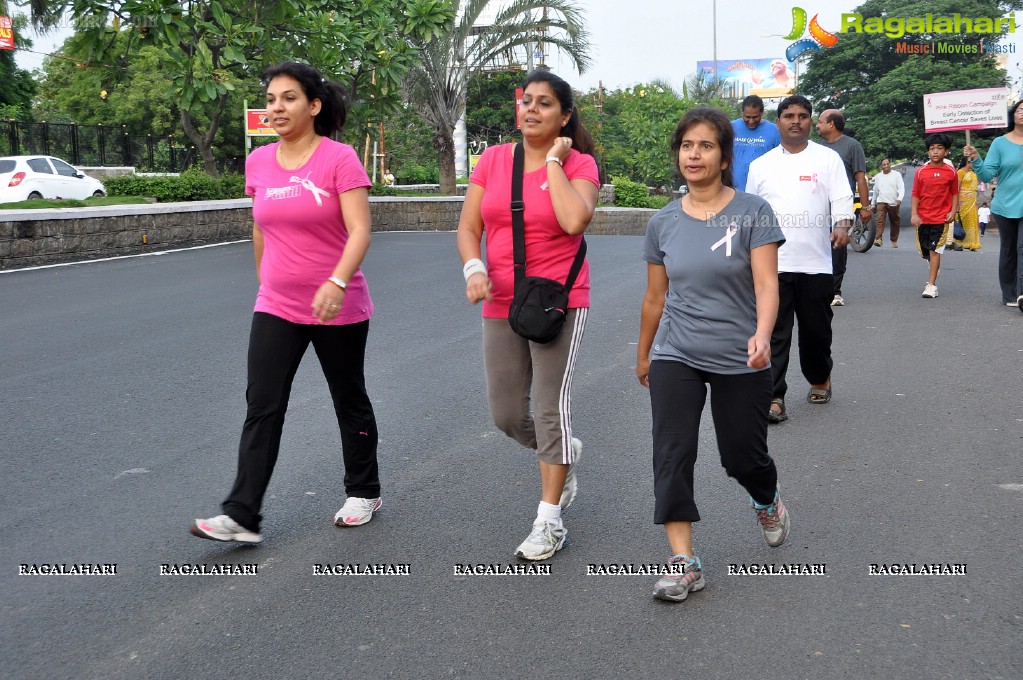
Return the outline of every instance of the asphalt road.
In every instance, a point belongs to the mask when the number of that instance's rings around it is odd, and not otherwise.
[[[384,508],[369,525],[339,530],[330,521],[343,499],[339,438],[322,377],[311,351],[296,378],[280,459],[265,505],[264,544],[253,549],[198,540],[186,532],[190,519],[217,514],[234,472],[244,401],[244,357],[255,282],[249,243],[0,275],[0,540],[0,676],[7,678],[555,678],[1023,678],[1023,573],[1019,558],[1023,497],[1023,313],[997,304],[996,237],[986,236],[982,252],[947,253],[935,301],[920,298],[927,268],[910,243],[849,256],[844,308],[836,309],[834,400],[824,407],[805,404],[802,376],[790,374],[790,421],[771,429],[769,441],[794,524],[788,542],[778,550],[766,547],[741,487],[725,476],[717,460],[709,412],[703,419],[696,491],[704,519],[695,529],[708,587],[678,606],[651,599],[653,576],[586,576],[588,565],[663,563],[669,553],[662,529],[653,524],[649,404],[633,373],[639,306],[645,280],[640,237],[590,237],[594,300],[575,384],[574,426],[585,442],[578,499],[566,516],[570,545],[551,560],[551,576],[454,576],[455,564],[515,564],[512,552],[528,531],[539,497],[534,458],[491,426],[485,404],[478,309],[466,304],[452,233],[377,234],[365,267],[378,312],[371,324],[367,374],[380,426]],[[115,576],[20,576],[21,564],[117,564]],[[162,564],[258,564],[255,576],[160,576]],[[409,576],[314,576],[321,563],[408,564]],[[792,564],[826,564],[825,576],[734,576],[728,565]],[[966,575],[870,576],[870,564],[966,564]]]

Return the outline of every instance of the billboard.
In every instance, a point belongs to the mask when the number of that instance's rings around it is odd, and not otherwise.
[[[277,134],[269,123],[266,109],[246,109],[246,136],[251,137],[256,137],[275,136]]]
[[[785,96],[794,91],[796,84],[795,80],[794,62],[790,62],[781,57],[771,58],[732,60],[717,60],[717,78],[722,81],[724,97],[740,99],[750,94],[756,94],[762,97],[776,97]],[[698,61],[697,70],[712,80],[715,74],[715,61]]]

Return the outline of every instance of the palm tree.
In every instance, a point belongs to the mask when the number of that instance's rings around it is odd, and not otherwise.
[[[691,99],[703,103],[708,103],[714,100],[724,100],[724,81],[716,79],[706,71],[700,70],[683,82],[683,98]]]
[[[409,70],[404,82],[405,97],[434,129],[434,145],[439,153],[440,189],[442,194],[455,194],[455,150],[453,136],[456,123],[465,111],[468,75],[480,71],[517,47],[532,50],[539,41],[567,55],[581,74],[590,63],[588,36],[582,24],[582,11],[572,0],[512,0],[499,11],[492,25],[483,30],[473,28],[491,0],[456,0],[456,15],[446,29],[421,45],[420,61]]]

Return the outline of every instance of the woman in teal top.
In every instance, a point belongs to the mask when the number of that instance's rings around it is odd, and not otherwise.
[[[1023,235],[1021,227],[1023,220],[1023,111],[1020,107],[1022,100],[1013,105],[1009,112],[1009,122],[1006,134],[994,140],[985,159],[981,159],[976,149],[971,145],[964,146],[964,155],[971,160],[974,171],[981,181],[988,182],[997,177],[997,189],[991,204],[991,212],[997,224],[1000,237],[999,268],[999,279],[1003,304],[1018,307],[1023,313]]]

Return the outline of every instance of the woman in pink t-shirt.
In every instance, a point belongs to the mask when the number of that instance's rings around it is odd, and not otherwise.
[[[583,444],[572,436],[571,393],[573,371],[589,307],[589,267],[585,262],[569,294],[567,321],[559,337],[547,344],[534,343],[516,334],[507,321],[514,288],[512,222],[510,207],[514,143],[487,148],[472,174],[458,227],[457,242],[466,281],[466,295],[471,303],[483,302],[483,345],[489,405],[495,424],[507,435],[539,455],[542,499],[530,533],[515,554],[529,560],[547,559],[564,545],[567,533],[560,514],[575,498],[577,485],[574,468]],[[527,77],[517,115],[524,146],[523,202],[527,276],[536,276],[565,281],[596,206],[599,182],[592,141],[574,107],[571,88],[565,81],[546,71],[535,71]],[[480,258],[484,230],[486,234],[486,265]],[[530,392],[535,400],[531,413]]]
[[[360,266],[371,242],[368,178],[353,148],[328,139],[344,125],[348,106],[343,90],[310,66],[287,61],[264,72],[268,116],[281,141],[256,149],[246,161],[246,193],[253,196],[253,239],[259,284],[251,328],[248,354],[247,413],[241,437],[236,480],[219,516],[194,520],[190,531],[198,537],[222,541],[260,543],[261,504],[277,459],[292,382],[307,347],[312,344],[328,384],[341,433],[347,500],[333,518],[338,527],[366,524],[381,505],[377,458],[377,426],[364,381],[364,355],[373,304]]]

